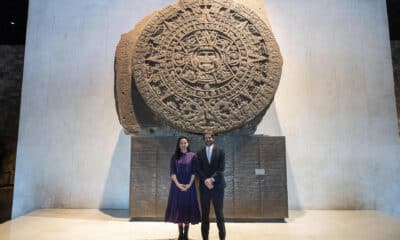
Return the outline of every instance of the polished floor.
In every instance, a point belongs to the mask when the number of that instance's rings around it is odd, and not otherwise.
[[[173,224],[161,222],[129,222],[126,211],[118,211],[112,210],[108,211],[75,209],[42,209],[4,223],[0,225],[0,240],[7,240],[68,240],[130,240],[134,239],[147,240],[169,240],[176,239],[177,227]],[[273,240],[323,240],[400,240],[400,219],[393,218],[376,211],[291,211],[286,223],[226,223],[227,239],[232,240],[268,239]],[[200,226],[195,224],[190,231],[190,239],[201,239]],[[212,223],[210,231],[210,239],[218,239],[216,224]]]

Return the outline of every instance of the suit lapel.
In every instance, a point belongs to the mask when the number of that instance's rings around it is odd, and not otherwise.
[[[211,153],[210,166],[212,165],[215,158],[215,153],[216,155],[215,150],[216,150],[215,147],[216,146],[214,146]]]

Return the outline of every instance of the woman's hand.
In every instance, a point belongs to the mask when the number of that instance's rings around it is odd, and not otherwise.
[[[176,184],[178,188],[182,191],[187,191],[186,185],[184,184],[176,183],[178,184]]]

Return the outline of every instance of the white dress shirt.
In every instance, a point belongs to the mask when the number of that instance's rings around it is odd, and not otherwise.
[[[210,145],[212,146],[206,146],[206,152],[207,158],[209,163],[211,163],[211,159],[213,147],[215,145]]]

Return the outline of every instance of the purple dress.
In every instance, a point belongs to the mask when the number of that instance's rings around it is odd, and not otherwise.
[[[190,188],[186,191],[181,191],[171,179],[171,185],[169,194],[168,203],[166,210],[165,217],[165,221],[169,222],[178,223],[187,223],[196,224],[200,222],[200,212],[197,199],[197,193],[195,184],[193,183]],[[183,153],[178,162],[173,154],[170,163],[170,175],[175,174],[179,183],[184,184],[189,184],[192,175],[196,175],[196,157],[195,153],[191,152]]]

